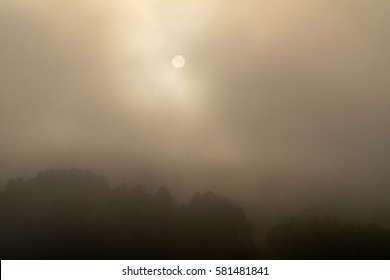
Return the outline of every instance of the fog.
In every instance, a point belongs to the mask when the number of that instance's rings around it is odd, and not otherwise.
[[[251,217],[270,220],[296,214],[328,214],[358,221],[374,221],[385,225],[389,222],[390,110],[390,38],[389,1],[333,0],[222,1],[190,0],[96,1],[0,0],[0,179],[4,184],[9,178],[34,176],[40,170],[75,167],[90,169],[107,176],[115,183],[125,178],[130,182],[156,188],[163,185],[172,189],[178,198],[184,200],[197,191],[213,190],[241,204]],[[171,59],[178,54],[183,55],[187,62],[183,69],[172,68]]]

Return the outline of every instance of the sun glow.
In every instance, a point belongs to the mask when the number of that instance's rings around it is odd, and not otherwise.
[[[172,64],[174,68],[179,69],[183,68],[185,65],[186,61],[184,57],[180,55],[176,55],[172,60]]]
[[[207,91],[203,82],[197,72],[196,68],[199,63],[194,63],[194,47],[186,41],[190,40],[201,40],[207,22],[213,9],[204,9],[205,5],[210,6],[206,0],[184,2],[177,0],[167,6],[164,2],[157,0],[136,0],[127,3],[127,8],[119,11],[121,23],[116,26],[119,43],[117,53],[118,69],[118,83],[125,98],[130,101],[133,110],[141,111],[148,115],[157,115],[157,112],[168,112],[181,118],[185,117],[195,118],[200,117]],[[199,18],[205,19],[199,22]],[[170,14],[168,18],[165,13]],[[187,15],[184,19],[183,14]]]

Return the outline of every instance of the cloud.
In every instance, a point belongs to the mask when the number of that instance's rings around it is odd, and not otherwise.
[[[182,187],[183,194],[201,188],[214,188],[234,195],[250,204],[271,186],[268,197],[284,206],[285,210],[308,207],[308,199],[332,200],[341,186],[353,201],[382,196],[389,179],[386,167],[389,163],[390,114],[388,108],[390,83],[387,78],[390,62],[388,6],[388,1],[264,1],[241,1],[233,4],[222,1],[110,1],[3,1],[1,5],[0,30],[3,39],[0,54],[0,170],[2,178],[30,175],[43,168],[78,166],[120,176],[130,175],[136,180]],[[173,69],[169,61],[177,54],[185,56],[187,63],[182,70]]]

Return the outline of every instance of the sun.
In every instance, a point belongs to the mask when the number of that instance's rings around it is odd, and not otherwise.
[[[180,69],[184,67],[186,62],[185,58],[184,57],[180,55],[177,55],[173,57],[171,62],[173,67],[177,69]]]

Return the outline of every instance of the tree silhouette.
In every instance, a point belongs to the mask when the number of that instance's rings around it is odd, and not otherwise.
[[[326,217],[321,218],[315,217],[306,217],[304,218],[294,218],[287,221],[276,226],[268,233],[266,245],[267,258],[276,259],[386,259],[390,258],[390,230],[379,228],[376,225],[358,226],[352,224],[342,223],[337,220]]]
[[[139,185],[132,188],[123,185],[117,188],[111,188],[105,178],[87,170],[70,169],[66,170],[47,170],[28,180],[10,180],[4,192],[0,194],[0,220],[2,227],[0,234],[0,252],[2,259],[154,259],[187,258],[191,259],[202,258],[248,258],[254,256],[254,252],[250,226],[242,209],[227,200],[210,193],[193,198],[188,205],[178,206],[167,188],[161,187],[154,195],[147,193],[146,188]]]
[[[131,188],[124,182],[121,186],[114,188],[110,186],[105,178],[88,170],[67,169],[63,170],[47,170],[30,179],[10,180],[4,191],[0,193],[0,259],[249,259],[256,258],[279,259],[390,259],[390,231],[379,227],[373,224],[362,226],[344,223],[329,217],[308,217],[294,218],[274,226],[268,233],[264,244],[260,246],[261,250],[256,251],[252,236],[252,227],[241,207],[211,192],[195,194],[187,204],[178,205],[167,188],[162,187],[153,194],[148,193],[146,188],[140,185]]]
[[[252,228],[243,211],[240,207],[223,198],[217,196],[213,193],[209,192],[202,195],[198,194],[194,195],[189,204],[182,207],[184,219],[182,220],[183,228],[198,237],[190,242],[186,242],[188,251],[200,258],[233,259],[242,258],[239,256],[245,256],[247,259],[255,257],[255,251],[252,239]]]

